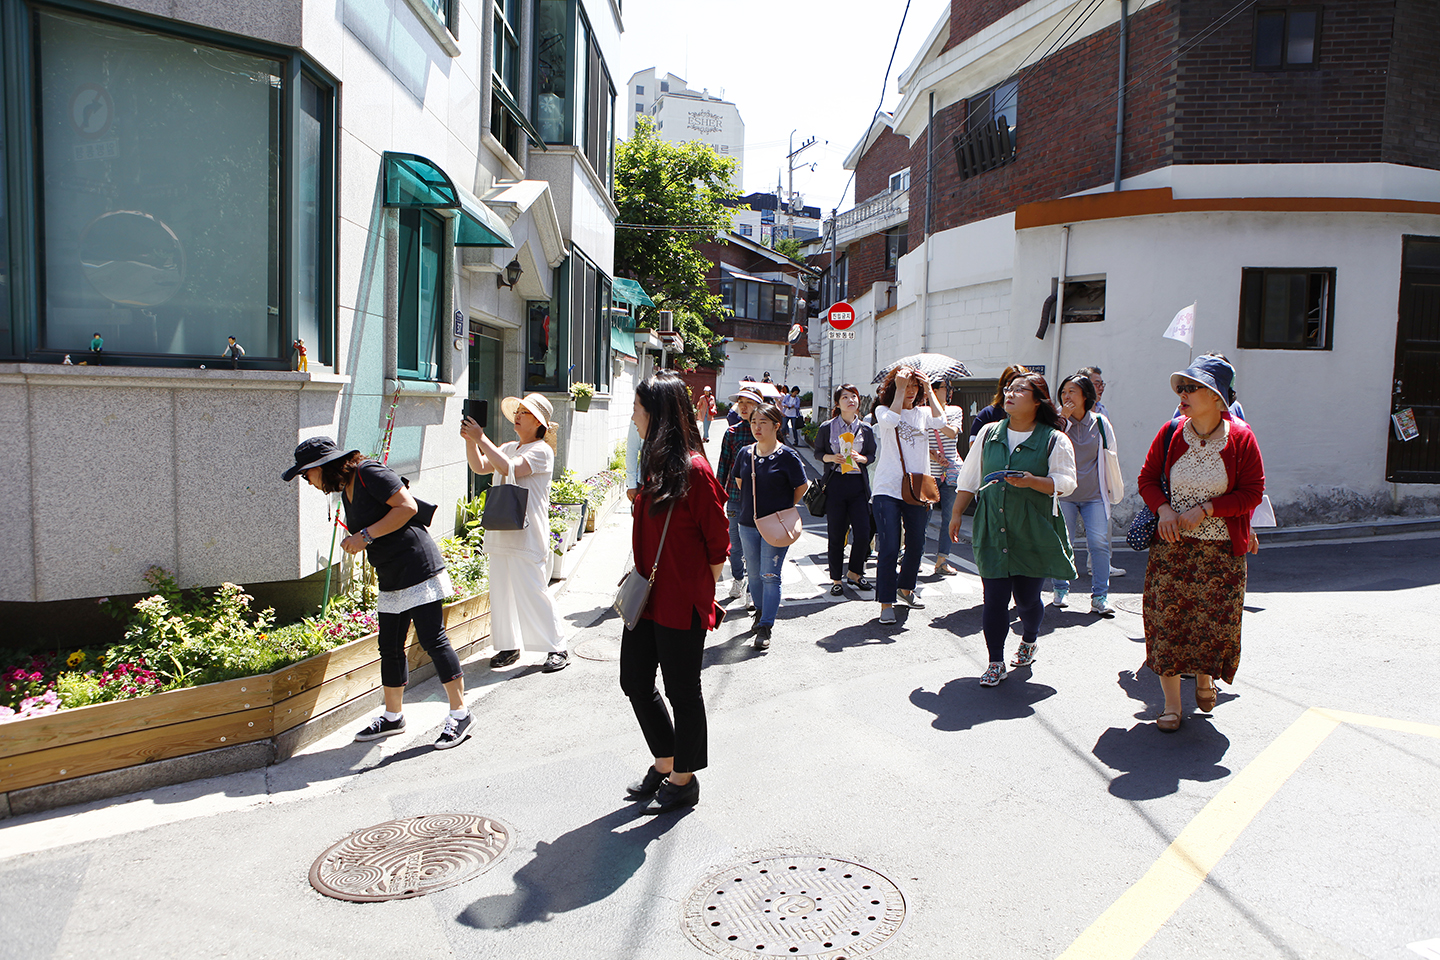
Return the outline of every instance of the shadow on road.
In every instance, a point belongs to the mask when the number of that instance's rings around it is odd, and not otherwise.
[[[581,908],[611,895],[637,872],[646,859],[646,846],[674,826],[684,814],[653,817],[641,813],[641,804],[631,804],[564,834],[551,843],[537,842],[534,856],[513,875],[517,888],[514,893],[483,898],[469,905],[456,917],[461,924],[478,929],[501,929],[529,923],[544,922],[559,914]]]
[[[1055,695],[1057,691],[1053,687],[1028,681],[1029,668],[1022,668],[1011,672],[1008,679],[995,688],[982,688],[977,677],[958,678],[947,683],[937,692],[930,692],[921,687],[912,692],[910,698],[912,705],[936,714],[931,727],[946,731],[967,730],[985,722],[1026,718],[1035,714],[1034,704]]]
[[[1205,717],[1189,715],[1176,733],[1166,734],[1149,722],[1140,723],[1129,729],[1110,728],[1101,735],[1092,751],[1093,755],[1107,766],[1123,772],[1110,782],[1109,793],[1124,800],[1148,800],[1170,795],[1178,791],[1181,779],[1204,782],[1222,779],[1230,774],[1230,770],[1219,764],[1231,742],[1216,730]]]

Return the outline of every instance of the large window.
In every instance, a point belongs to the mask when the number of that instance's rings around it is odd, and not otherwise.
[[[13,290],[10,259],[8,193],[9,176],[8,163],[9,152],[5,98],[0,95],[0,356],[16,356],[20,351],[11,320]],[[0,65],[3,65],[3,51],[0,51]]]
[[[966,132],[963,138],[954,138],[954,149],[961,179],[966,179],[1010,162],[1015,158],[1017,150],[1016,132],[1018,124],[1018,80],[1012,80],[1001,84],[967,101]]]
[[[612,170],[614,126],[615,88],[589,23],[576,0],[536,0],[536,63],[534,91],[534,116],[539,118],[539,132],[546,143],[575,145],[584,153],[598,177],[609,187]]]
[[[893,270],[897,268],[899,259],[903,257],[908,251],[908,224],[895,227],[885,231],[885,265],[887,270]]]
[[[1321,12],[1320,8],[1300,8],[1260,9],[1256,12],[1254,34],[1254,65],[1256,70],[1309,69],[1317,65]]]
[[[36,94],[26,118],[37,139],[35,189],[39,290],[25,293],[32,330],[23,337],[41,354],[86,354],[93,334],[101,334],[111,363],[213,362],[233,335],[246,351],[246,365],[281,369],[291,365],[293,339],[303,339],[312,360],[328,361],[333,320],[334,88],[291,58],[268,57],[97,19],[42,8],[29,17]],[[0,330],[0,345],[13,333]]]
[[[789,292],[788,288],[765,282],[732,277],[727,275],[720,281],[720,293],[723,307],[731,312],[736,318],[765,321],[784,320],[789,316]]]
[[[400,209],[399,214],[397,361],[397,372],[400,378],[434,380],[439,378],[439,338],[441,331],[443,280],[442,271],[445,225],[441,219],[428,211],[417,209]]]
[[[521,140],[523,134],[522,121],[518,115],[521,14],[521,0],[492,0],[492,78],[491,133],[512,158],[519,159]]]
[[[610,386],[612,352],[610,338],[613,299],[611,280],[580,251],[573,248],[568,262],[570,267],[570,307],[568,317],[568,333],[571,363],[570,382],[585,382],[593,384],[598,393],[608,393]]]
[[[562,355],[562,327],[556,315],[558,303],[554,301],[530,301],[527,307],[526,341],[527,345],[526,392],[560,392],[560,359]],[[558,300],[563,298],[564,284],[568,275],[566,262],[555,274],[554,282]]]
[[[1248,348],[1331,350],[1334,309],[1333,291],[1336,275],[1336,268],[1298,269],[1243,268],[1238,346]]]
[[[972,131],[980,127],[993,128],[997,127],[997,121],[1003,120],[1013,139],[1017,124],[1018,102],[1018,80],[1011,80],[969,100],[966,122],[967,130]]]

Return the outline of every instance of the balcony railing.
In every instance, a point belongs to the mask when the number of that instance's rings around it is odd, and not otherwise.
[[[837,243],[842,246],[858,238],[879,232],[906,220],[909,214],[909,203],[908,190],[883,193],[836,216]]]

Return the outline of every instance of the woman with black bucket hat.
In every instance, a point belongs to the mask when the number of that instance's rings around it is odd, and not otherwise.
[[[1196,675],[1196,708],[1209,713],[1217,703],[1216,678],[1232,683],[1239,661],[1251,512],[1259,505],[1264,491],[1264,464],[1252,430],[1227,409],[1234,368],[1219,357],[1201,356],[1187,368],[1171,375],[1171,386],[1179,396],[1181,417],[1163,426],[1152,443],[1139,477],[1139,492],[1158,520],[1155,541],[1149,551],[1143,597],[1147,666],[1160,677],[1165,703],[1156,727],[1172,733],[1182,725],[1181,676],[1189,672]]]
[[[294,451],[295,463],[281,475],[288,482],[301,473],[310,484],[325,494],[340,492],[348,533],[340,545],[350,555],[365,551],[379,579],[378,620],[384,711],[354,736],[357,741],[376,740],[404,732],[403,695],[409,677],[405,641],[412,621],[421,646],[431,658],[448,698],[450,711],[435,747],[444,750],[466,740],[472,719],[463,701],[464,685],[460,662],[444,630],[442,603],[454,593],[440,551],[418,517],[419,507],[400,476],[378,461],[366,458],[357,450],[344,451],[327,437],[305,439]]]

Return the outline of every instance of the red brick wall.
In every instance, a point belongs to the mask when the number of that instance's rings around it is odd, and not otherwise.
[[[893,279],[894,269],[885,269],[885,237],[883,233],[876,233],[862,238],[849,245],[848,254],[850,259],[849,288],[851,296],[858,296],[869,290],[871,285],[881,280]]]
[[[890,175],[911,166],[909,141],[906,137],[895,134],[886,128],[857,163],[854,196],[859,204],[888,189]]]
[[[1382,158],[1389,162],[1440,169],[1440,68],[1435,53],[1440,42],[1440,5],[1433,0],[1398,0],[1395,17],[1394,40],[1390,55],[1385,125],[1382,137]]]
[[[949,35],[943,49],[947,51],[1001,17],[1024,5],[1027,0],[951,0]]]
[[[1395,0],[1328,0],[1323,7],[1316,69],[1256,72],[1252,66],[1255,12],[1246,11],[1187,51],[1176,70],[1175,164],[1257,162],[1373,162],[1381,160],[1381,136],[1385,123],[1387,74],[1395,22]],[[1232,0],[1186,0],[1179,11],[1180,43],[1188,43],[1234,6]],[[1313,0],[1264,0],[1263,8],[1314,6]],[[1426,51],[1414,55],[1434,58],[1436,37],[1432,31]]]

